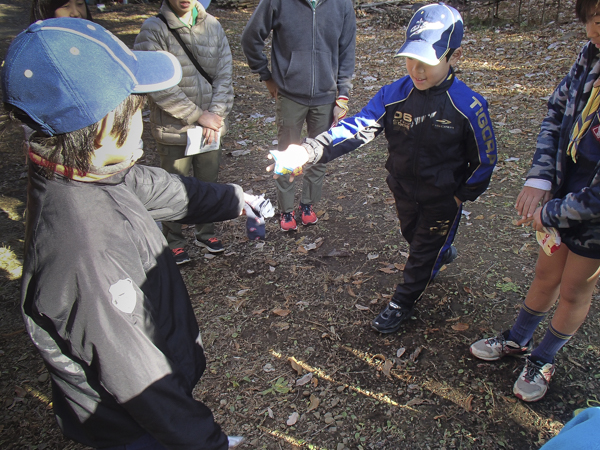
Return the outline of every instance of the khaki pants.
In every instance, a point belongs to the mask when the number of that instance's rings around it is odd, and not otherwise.
[[[157,151],[160,156],[160,166],[169,173],[178,174],[184,176],[189,176],[192,168],[194,177],[202,181],[209,182],[218,182],[218,171],[222,152],[221,149],[186,157],[185,154],[185,146],[180,146],[164,145],[157,142]],[[185,247],[187,242],[183,235],[181,224],[173,222],[163,222],[163,232],[171,249]],[[215,235],[215,230],[214,223],[195,224],[195,238],[205,240]]]
[[[329,129],[332,123],[334,103],[316,106],[308,106],[297,103],[279,94],[276,103],[276,116],[278,132],[278,150],[284,150],[291,144],[300,144],[302,140],[301,135],[303,124],[307,124],[308,137],[312,138]],[[314,204],[320,200],[322,191],[322,184],[326,171],[325,164],[314,164],[305,167],[303,178],[303,186],[300,202],[306,204]],[[295,204],[295,181],[290,183],[288,175],[276,178],[278,208],[282,212],[293,212]]]

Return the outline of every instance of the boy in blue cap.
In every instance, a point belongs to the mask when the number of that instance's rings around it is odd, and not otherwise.
[[[476,200],[487,188],[497,159],[495,139],[485,99],[456,78],[452,65],[456,63],[462,54],[463,21],[457,10],[442,3],[423,6],[413,15],[406,32],[406,41],[396,56],[405,56],[408,75],[389,85],[383,87],[359,113],[313,139],[306,139],[302,145],[293,145],[283,152],[271,151],[275,164],[266,170],[275,170],[275,177],[294,170],[306,163],[325,163],[360,147],[384,131],[388,144],[389,155],[386,164],[388,185],[394,196],[402,234],[411,246],[404,272],[404,281],[397,285],[393,298],[372,323],[373,328],[382,333],[392,333],[399,330],[402,322],[411,316],[415,304],[443,266],[455,260],[458,251],[452,246],[460,219],[463,202]]]
[[[29,141],[28,193],[25,250],[22,279],[22,311],[28,333],[41,354],[51,376],[53,391],[53,410],[65,436],[91,447],[107,449],[226,449],[230,444],[208,407],[193,398],[192,392],[207,365],[196,318],[184,283],[167,244],[154,220],[177,220],[186,223],[227,220],[239,216],[246,203],[257,199],[244,194],[239,186],[207,183],[134,164],[143,152],[138,148],[143,128],[141,112],[146,93],[166,89],[177,84],[181,78],[181,65],[167,52],[133,52],[100,25],[80,19],[62,18],[36,22],[14,39],[8,51],[1,77],[4,106],[11,113],[35,131]]]

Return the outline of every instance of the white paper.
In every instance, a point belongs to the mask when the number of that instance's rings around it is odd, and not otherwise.
[[[210,144],[205,144],[205,139],[203,133],[203,127],[199,126],[196,126],[187,130],[187,144],[185,152],[185,156],[189,156],[197,154],[203,152],[211,151],[219,149],[220,143],[221,131],[218,132],[216,141],[215,141]]]

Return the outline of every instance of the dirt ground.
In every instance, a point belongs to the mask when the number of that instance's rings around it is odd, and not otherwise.
[[[476,339],[494,334],[511,324],[531,282],[538,247],[530,229],[515,227],[514,203],[529,164],[548,95],[569,68],[585,39],[584,28],[565,12],[561,23],[526,29],[500,24],[490,28],[467,26],[464,42],[465,55],[457,67],[460,78],[488,99],[498,141],[499,161],[489,189],[477,202],[467,203],[455,244],[460,256],[438,276],[417,306],[413,318],[395,335],[382,336],[368,327],[401,279],[407,252],[385,181],[386,146],[384,137],[328,165],[323,199],[316,207],[320,219],[317,225],[286,234],[280,232],[275,217],[267,222],[267,241],[257,243],[246,240],[243,218],[217,225],[227,251],[213,258],[192,245],[188,248],[194,261],[181,267],[206,344],[208,369],[196,389],[196,397],[207,404],[228,434],[246,436],[245,449],[309,449],[534,449],[556,434],[577,408],[597,405],[600,385],[600,314],[596,303],[579,332],[557,357],[557,370],[547,396],[539,403],[525,404],[512,396],[512,385],[522,366],[518,359],[485,364],[470,357],[468,346]],[[26,179],[19,132],[2,136],[0,147],[0,449],[79,449],[83,447],[64,440],[53,418],[49,377],[25,332],[19,313],[19,282],[23,240]],[[234,55],[235,106],[231,115],[231,132],[223,140],[224,155],[219,178],[275,200],[274,182],[265,172],[266,156],[276,137],[274,103],[247,66],[239,44],[241,32],[252,10],[221,10],[212,5],[208,10],[223,23]],[[382,86],[405,74],[403,61],[391,58],[404,40],[403,27],[381,14],[358,14],[356,76],[349,109],[355,113]],[[93,17],[131,46],[143,20],[156,12],[156,4],[111,5]],[[27,24],[28,1],[0,0],[0,52],[3,56],[12,36]],[[157,165],[155,145],[147,130],[144,136],[147,164]]]

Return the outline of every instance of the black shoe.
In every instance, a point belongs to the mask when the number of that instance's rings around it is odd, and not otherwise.
[[[184,264],[190,262],[191,260],[187,252],[182,248],[176,248],[171,250],[176,263],[178,265]]]
[[[372,328],[377,331],[384,334],[393,333],[399,330],[402,323],[403,322],[412,316],[413,309],[409,308],[401,307],[392,302],[390,302],[373,321],[371,325]]]
[[[213,237],[206,240],[195,239],[195,244],[197,245],[206,248],[209,252],[214,253],[219,253],[225,251],[221,241],[217,237]]]
[[[457,257],[457,249],[453,246],[452,246],[447,250],[445,251],[442,257],[441,261],[442,265],[446,265],[452,263]]]

